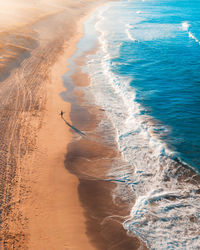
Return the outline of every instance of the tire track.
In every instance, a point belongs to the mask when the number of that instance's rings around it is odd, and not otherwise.
[[[24,246],[22,249],[25,249],[25,235],[23,233],[27,226],[25,220],[22,215],[20,209],[20,204],[27,195],[27,188],[24,187],[24,172],[27,172],[23,165],[21,164],[23,157],[29,155],[34,148],[36,141],[36,133],[42,118],[42,114],[45,106],[46,98],[46,92],[45,92],[47,81],[49,81],[49,69],[55,60],[55,56],[58,52],[58,48],[54,49],[55,41],[54,41],[48,46],[44,43],[40,48],[33,51],[31,57],[26,59],[21,65],[21,67],[13,72],[8,80],[7,79],[1,87],[3,94],[1,95],[0,102],[3,108],[0,111],[2,113],[6,116],[4,127],[4,136],[0,135],[6,145],[5,156],[2,160],[3,170],[0,174],[2,179],[1,188],[2,195],[0,204],[1,222],[3,229],[0,236],[0,248],[5,249],[12,249],[13,246],[18,246],[17,250],[20,249],[19,244]],[[18,229],[16,233],[12,233],[9,227],[10,221],[14,222]],[[36,125],[33,124],[33,120]],[[30,173],[31,169],[28,170]]]

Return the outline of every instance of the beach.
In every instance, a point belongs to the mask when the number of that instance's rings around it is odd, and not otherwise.
[[[88,169],[88,174],[93,174],[93,181],[80,177],[82,168],[78,169],[78,162],[74,163],[74,156],[72,134],[68,124],[79,125],[71,120],[70,111],[73,116],[70,103],[63,100],[59,94],[65,90],[61,76],[68,71],[67,59],[71,57],[75,51],[77,43],[83,35],[83,23],[91,11],[106,1],[69,1],[55,0],[51,2],[45,1],[35,1],[27,3],[23,1],[14,2],[10,1],[6,4],[2,4],[1,9],[2,14],[0,30],[2,37],[0,42],[1,48],[0,68],[1,72],[0,100],[1,104],[1,127],[0,131],[1,145],[1,165],[0,180],[1,191],[0,202],[1,216],[0,249],[111,249],[122,249],[126,246],[136,250],[140,244],[137,239],[128,237],[122,228],[122,224],[114,221],[104,228],[103,234],[100,224],[106,216],[111,215],[116,209],[112,202],[112,197],[111,193],[115,184],[97,180],[100,176],[105,177],[106,165],[99,171]],[[104,157],[101,153],[102,145],[91,145],[83,141],[80,148],[86,156],[90,152],[92,159]],[[93,119],[92,126],[82,113],[77,111],[75,115],[81,123],[85,122],[86,127],[94,126],[97,121]],[[105,146],[106,155],[111,158],[118,153]],[[77,78],[82,85],[81,79],[89,79],[79,72]],[[118,214],[127,215],[127,207],[125,211]],[[62,109],[64,113],[63,117],[59,116]],[[91,220],[91,216],[96,217],[96,221]],[[110,210],[105,209],[110,203]],[[76,161],[80,160],[77,154]],[[12,12],[7,10],[12,7]],[[92,208],[94,214],[90,213]]]
[[[32,14],[30,18],[26,16],[16,24],[11,23],[8,27],[4,25],[2,30],[4,37],[1,47],[3,54],[1,62],[1,182],[1,226],[0,249],[84,249],[93,249],[85,233],[85,220],[77,193],[78,179],[66,171],[64,167],[64,157],[66,153],[66,146],[72,136],[68,129],[59,116],[60,110],[65,109],[65,118],[69,120],[70,105],[63,102],[59,95],[63,88],[61,76],[67,69],[66,59],[72,55],[78,40],[82,36],[81,19],[96,5],[91,2],[83,3],[77,1],[71,1],[64,5],[64,1],[55,1],[56,7],[47,5],[27,6],[21,0],[22,9],[17,5],[17,11],[26,11]],[[42,12],[41,17],[36,13],[38,9]],[[14,33],[13,37],[9,35]]]
[[[184,249],[199,249],[200,198],[199,175],[200,144],[199,133],[199,37],[199,10],[195,1],[189,6],[168,0],[160,1],[68,0],[9,0],[5,3],[0,3],[0,204],[0,249],[76,250],[95,249],[101,250]]]

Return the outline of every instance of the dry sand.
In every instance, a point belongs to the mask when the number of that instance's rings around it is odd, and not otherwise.
[[[40,250],[51,249],[94,249],[86,233],[85,219],[78,195],[77,189],[79,182],[75,176],[66,171],[64,161],[67,145],[71,138],[70,130],[59,116],[61,108],[65,111],[65,118],[69,120],[70,105],[63,101],[58,95],[63,89],[61,76],[67,70],[66,59],[71,56],[75,49],[75,45],[82,35],[82,23],[85,16],[98,4],[105,2],[104,0],[100,1],[56,0],[41,1],[9,0],[4,4],[0,4],[1,9],[0,28],[1,35],[0,44],[0,70],[1,74],[0,93],[0,135],[1,149],[0,162],[1,166],[0,173],[0,202],[1,216],[0,249],[36,249]]]

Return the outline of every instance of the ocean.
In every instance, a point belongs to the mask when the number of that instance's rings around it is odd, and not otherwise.
[[[89,50],[88,44],[97,44],[97,50],[86,58],[86,64],[82,66],[82,70],[90,76],[91,84],[85,90],[88,101],[102,108],[113,127],[118,148],[127,165],[116,170],[114,165],[107,177],[117,182],[126,184],[131,190],[127,195],[134,195],[135,200],[129,216],[124,219],[123,225],[128,234],[136,235],[147,244],[150,249],[200,249],[200,143],[200,2],[196,0],[136,0],[132,1],[124,0],[109,3],[99,8],[95,12],[85,23],[85,35],[78,45],[78,56],[80,56],[80,48],[85,48],[82,53]],[[99,125],[103,131],[105,120]]]

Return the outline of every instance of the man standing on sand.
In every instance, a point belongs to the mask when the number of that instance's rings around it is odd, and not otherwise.
[[[64,111],[63,113],[62,109],[60,113],[61,118],[63,118]]]

